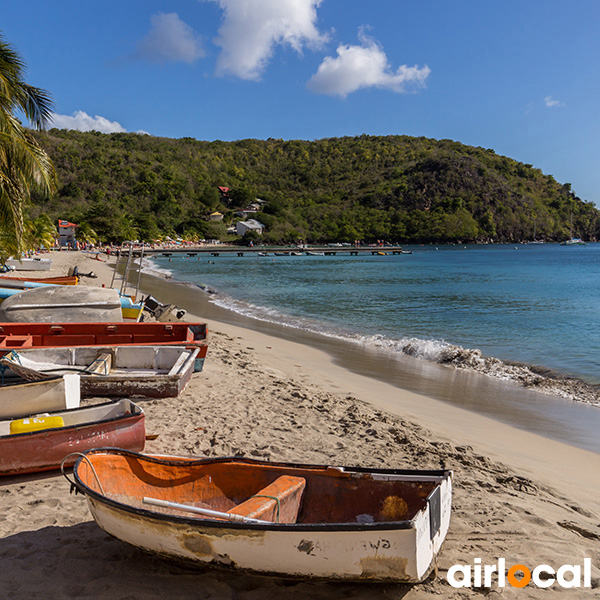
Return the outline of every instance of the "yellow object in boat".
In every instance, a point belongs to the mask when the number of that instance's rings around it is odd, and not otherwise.
[[[10,422],[10,434],[17,434],[30,432],[40,430],[60,427],[64,427],[64,421],[62,417],[58,416],[38,416],[19,419],[17,419]]]

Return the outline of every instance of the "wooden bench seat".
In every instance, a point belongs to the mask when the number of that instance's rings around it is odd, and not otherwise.
[[[306,484],[305,478],[284,475],[280,477],[247,500],[227,511],[228,513],[240,515],[251,518],[274,522],[287,523],[296,523],[302,495]]]

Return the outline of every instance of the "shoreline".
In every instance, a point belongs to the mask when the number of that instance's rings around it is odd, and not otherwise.
[[[596,403],[570,400],[545,387],[527,386],[522,381],[506,380],[475,369],[462,369],[384,350],[366,347],[360,344],[269,321],[265,321],[241,314],[211,302],[211,296],[198,285],[161,276],[157,273],[142,272],[141,288],[166,304],[177,304],[199,319],[212,321],[220,327],[226,324],[269,335],[324,351],[339,366],[359,375],[389,384],[401,390],[424,395],[479,415],[489,417],[505,424],[600,454],[600,439],[597,434],[600,429],[600,411]],[[578,380],[570,380],[577,391],[592,387]],[[498,397],[503,397],[503,405],[498,405]],[[497,359],[488,359],[499,364]]]
[[[209,323],[209,348],[204,371],[195,374],[185,392],[178,398],[139,401],[146,413],[147,433],[159,436],[147,442],[145,452],[221,456],[243,454],[264,459],[324,464],[453,469],[455,490],[451,528],[439,558],[439,577],[415,586],[334,585],[304,581],[293,583],[211,570],[191,571],[146,555],[105,535],[93,522],[82,497],[68,495],[68,485],[58,473],[0,479],[0,505],[5,519],[0,523],[0,555],[6,566],[0,576],[0,587],[11,597],[48,597],[49,585],[57,598],[163,598],[166,591],[179,598],[199,598],[199,591],[217,600],[272,598],[379,598],[384,592],[411,600],[436,597],[455,599],[481,597],[480,590],[452,590],[444,578],[452,564],[471,564],[475,556],[492,565],[500,555],[513,562],[559,565],[581,563],[583,557],[592,557],[593,589],[580,590],[578,597],[594,598],[600,585],[600,504],[597,475],[600,471],[600,455],[538,436],[418,393],[348,370],[322,348],[234,324],[220,322],[214,315],[202,316],[205,305],[196,303],[184,320]],[[78,265],[80,272],[96,271],[98,279],[82,279],[81,285],[111,285],[114,261],[100,263],[78,252],[57,254],[52,274],[63,275],[69,266]],[[156,294],[142,286],[164,304],[170,287],[166,279]],[[528,597],[540,599],[544,590],[527,588]],[[512,598],[509,588],[501,593]]]

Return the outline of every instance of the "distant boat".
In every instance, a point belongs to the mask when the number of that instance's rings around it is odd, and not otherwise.
[[[33,258],[9,259],[5,262],[6,266],[13,268],[18,271],[43,271],[50,270],[52,262],[52,260],[47,258],[37,258]]]
[[[145,441],[144,413],[141,408],[126,398],[117,402],[113,402],[65,411],[31,415],[25,418],[0,421],[0,475],[11,475],[59,469],[63,460],[65,466],[72,465],[80,453],[103,444],[110,444],[136,451],[144,449]]]
[[[402,470],[304,465],[260,461],[246,458],[197,459],[189,457],[149,456],[112,448],[97,448],[78,458],[73,468],[74,486],[87,497],[89,509],[97,524],[109,534],[136,547],[165,557],[267,575],[345,581],[422,582],[434,568],[450,523],[452,488],[452,472],[445,470]]]
[[[582,245],[584,246],[588,244],[582,240],[578,238],[571,238],[567,240],[560,243],[562,244],[559,245],[564,245],[568,246],[575,245]]]
[[[29,382],[0,386],[0,418],[22,417],[35,413],[76,408],[80,405],[80,378],[76,373],[63,376],[58,376],[39,382]]]
[[[306,254],[306,255],[311,256],[324,256],[325,254],[324,252],[312,251],[308,251],[307,249]]]
[[[186,387],[192,376],[199,348],[189,349],[177,346],[121,346],[119,347],[92,347],[27,349],[10,352],[0,359],[0,364],[8,368],[15,374],[29,381],[45,380],[59,374],[78,373],[80,377],[82,397],[122,397],[137,396],[161,398],[166,397],[177,397]]]

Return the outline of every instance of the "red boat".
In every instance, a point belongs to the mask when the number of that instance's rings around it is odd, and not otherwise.
[[[118,323],[0,323],[0,356],[12,350],[23,348],[39,348],[93,346],[136,346],[173,345],[200,349],[196,358],[195,371],[201,371],[207,351],[207,327],[205,323],[153,323],[125,322]]]
[[[78,285],[79,281],[79,277],[75,275],[71,276],[60,276],[41,278],[10,276],[0,276],[0,284],[6,281],[44,283],[58,285]]]
[[[78,453],[106,444],[127,448],[133,451],[142,451],[145,444],[145,433],[144,414],[141,408],[129,400],[125,399],[117,402],[110,402],[93,406],[37,415],[22,419],[0,421],[0,475],[11,475],[58,469],[66,456],[65,465],[72,465],[75,461]]]

